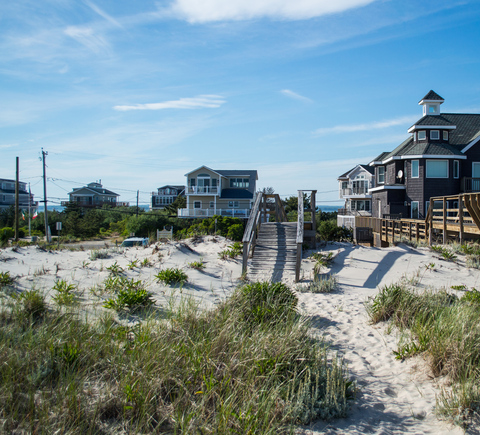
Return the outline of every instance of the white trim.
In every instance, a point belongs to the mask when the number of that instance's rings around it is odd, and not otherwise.
[[[426,160],[425,167],[425,178],[436,179],[448,179],[449,177],[449,167],[448,160],[443,159],[440,161],[446,161],[447,165],[446,164],[447,171],[447,175],[444,177],[429,177],[427,172],[428,170],[428,161],[430,160]]]
[[[463,149],[462,148],[461,152],[464,153],[470,149],[473,146],[480,141],[480,135],[475,139],[468,145]]]
[[[460,168],[459,161],[460,160],[454,160],[453,163],[453,178],[455,179],[459,179]],[[455,164],[457,164],[457,176],[455,176]]]
[[[442,99],[438,100],[422,99],[418,104],[418,105],[422,105],[426,103],[434,103],[441,104],[446,100]]]
[[[411,201],[411,214],[410,218],[412,219],[419,219],[420,214],[419,205],[419,201]],[[416,203],[417,205],[417,212],[418,216],[415,218],[413,216],[413,204]]]
[[[382,190],[405,190],[407,186],[403,185],[383,185],[385,186],[381,186],[369,189],[368,193],[373,192],[374,192]]]
[[[466,160],[468,156],[454,155],[404,155],[400,156],[393,156],[388,159],[380,163],[384,164],[388,163],[393,160],[402,160],[423,159],[421,158],[430,159],[453,159]]]
[[[411,176],[412,180],[414,177],[415,179],[419,178],[419,160],[417,159],[415,159],[411,161]],[[413,173],[413,162],[417,162],[417,176],[414,176]]]
[[[411,133],[416,130],[429,129],[435,129],[452,130],[456,129],[456,126],[442,125],[417,125],[415,124],[408,129],[408,133]]]

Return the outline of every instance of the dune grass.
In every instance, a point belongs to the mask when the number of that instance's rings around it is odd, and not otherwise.
[[[120,324],[108,313],[89,323],[77,306],[69,310],[46,306],[44,295],[37,291],[25,292],[13,298],[4,294],[0,310],[0,425],[5,433],[99,433],[268,434],[293,433],[295,425],[321,418],[327,419],[346,415],[348,398],[354,393],[342,360],[328,353],[323,345],[310,337],[307,320],[296,313],[297,298],[287,286],[256,283],[238,289],[231,298],[210,311],[200,310],[191,299],[183,299],[179,304],[163,307],[162,317],[155,311],[141,323],[128,326]]]
[[[424,355],[434,376],[448,375],[452,382],[452,389],[443,391],[437,398],[437,410],[440,414],[451,418],[458,423],[465,425],[471,420],[478,422],[480,407],[480,292],[474,289],[464,293],[460,298],[444,290],[431,290],[420,293],[408,288],[405,284],[393,284],[382,289],[367,305],[367,310],[372,322],[389,321],[403,332],[398,349],[394,352],[397,358],[402,359],[418,354]]]

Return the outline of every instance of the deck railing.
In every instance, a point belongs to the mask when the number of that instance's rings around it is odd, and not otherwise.
[[[201,195],[205,194],[214,195],[218,195],[220,192],[220,188],[216,186],[215,187],[211,186],[188,186],[186,189],[186,193],[190,195],[197,195],[195,194]]]
[[[240,209],[236,208],[220,209],[210,208],[206,209],[198,208],[192,209],[178,209],[178,218],[198,218],[218,216],[225,216],[241,218],[248,218],[250,215],[250,209]]]

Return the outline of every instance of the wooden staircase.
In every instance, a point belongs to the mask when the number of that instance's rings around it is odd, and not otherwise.
[[[248,278],[254,281],[269,281],[273,282],[288,281],[294,281],[296,268],[297,254],[297,222],[269,222],[262,224],[259,230],[248,274]]]

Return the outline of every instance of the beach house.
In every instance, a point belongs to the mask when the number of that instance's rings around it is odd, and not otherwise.
[[[184,175],[186,179],[185,193],[186,199],[186,208],[178,210],[178,217],[187,218],[203,218],[216,215],[237,217],[240,218],[248,218],[254,200],[258,175],[256,170],[213,170],[206,166],[202,166]]]
[[[129,203],[125,202],[119,202],[118,198],[120,195],[103,187],[101,181],[90,183],[86,186],[79,188],[74,188],[72,192],[69,193],[69,201],[63,201],[61,206],[66,206],[69,202],[74,203],[82,207],[91,208],[100,208],[105,205],[114,207],[121,206],[129,206]]]
[[[16,181],[11,179],[4,179],[0,178],[0,210],[8,208],[15,205],[15,187]],[[33,194],[30,194],[27,188],[27,183],[23,182],[19,182],[19,208],[23,210],[34,209],[38,207],[38,202],[35,202]]]
[[[422,117],[408,129],[409,136],[391,152],[383,152],[369,164],[374,170],[375,186],[369,189],[372,202],[371,208],[373,217],[397,217],[419,219],[424,219],[429,206],[429,199],[433,197],[480,191],[480,114],[442,113],[441,106],[445,100],[434,91],[429,91],[418,103],[422,108]],[[456,207],[455,200],[448,207]]]
[[[157,189],[157,192],[152,192],[152,197],[150,207],[151,210],[158,210],[163,209],[167,206],[171,204],[180,196],[185,196],[185,186],[181,185],[167,185],[161,187]]]

